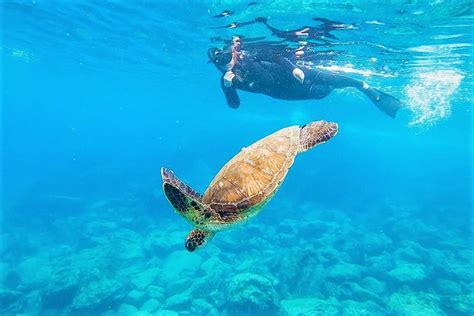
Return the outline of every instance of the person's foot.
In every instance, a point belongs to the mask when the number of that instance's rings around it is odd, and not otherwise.
[[[292,73],[295,79],[296,79],[302,84],[304,82],[305,76],[304,72],[300,69],[298,68],[294,68],[296,69],[293,69]]]
[[[235,74],[231,71],[227,71],[224,76],[223,78],[225,87],[230,87],[232,86],[232,82],[235,76]]]

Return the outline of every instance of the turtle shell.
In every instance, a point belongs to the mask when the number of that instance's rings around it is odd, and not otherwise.
[[[222,168],[210,184],[203,197],[203,202],[222,215],[228,214],[231,220],[232,216],[243,212],[268,200],[276,191],[292,165],[299,148],[301,130],[299,126],[293,126],[278,131],[243,149]]]

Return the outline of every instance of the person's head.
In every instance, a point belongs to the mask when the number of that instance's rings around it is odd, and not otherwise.
[[[210,60],[220,71],[224,73],[228,70],[227,68],[227,64],[231,61],[232,57],[232,55],[230,51],[228,51],[216,48],[210,48],[208,51],[208,56]]]

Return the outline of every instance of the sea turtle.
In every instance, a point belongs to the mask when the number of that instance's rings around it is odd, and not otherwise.
[[[162,168],[163,189],[166,196],[175,209],[177,213],[187,219],[194,227],[185,240],[185,247],[189,252],[205,245],[217,232],[243,222],[256,215],[273,196],[283,181],[297,154],[308,150],[326,141],[335,136],[338,130],[338,124],[324,121],[316,121],[303,126],[293,126],[282,129],[260,140],[248,147],[244,148],[223,167],[215,177],[203,195],[201,195],[177,178],[172,171]]]

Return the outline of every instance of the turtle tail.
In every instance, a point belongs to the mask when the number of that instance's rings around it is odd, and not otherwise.
[[[337,134],[338,130],[338,124],[336,123],[324,121],[315,121],[317,122],[312,122],[301,127],[300,134],[300,141],[299,152],[304,152],[318,145],[326,142]]]

